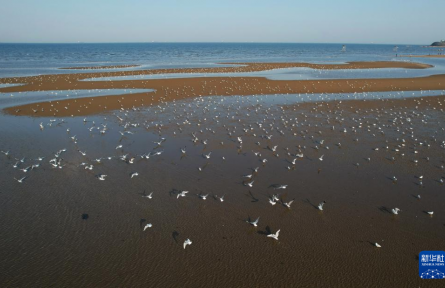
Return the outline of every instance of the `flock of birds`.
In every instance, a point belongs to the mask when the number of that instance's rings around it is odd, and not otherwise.
[[[219,136],[222,128],[225,133],[218,145],[222,147],[232,147],[240,154],[252,153],[264,167],[271,158],[285,159],[284,170],[294,171],[299,162],[316,153],[313,159],[320,161],[334,161],[328,158],[332,147],[340,149],[351,143],[332,143],[330,133],[337,135],[352,135],[353,143],[359,143],[359,137],[369,137],[381,140],[383,144],[372,149],[377,153],[382,150],[391,155],[386,162],[393,163],[407,158],[413,166],[424,165],[433,162],[427,152],[430,147],[445,149],[444,129],[442,119],[437,122],[435,131],[431,131],[429,139],[421,138],[419,125],[425,125],[434,121],[428,112],[418,106],[441,107],[430,111],[443,112],[442,106],[445,102],[440,98],[416,98],[412,108],[354,108],[348,111],[340,100],[330,103],[322,100],[311,104],[310,108],[301,104],[295,104],[302,95],[284,95],[287,104],[276,104],[267,96],[239,97],[234,95],[230,99],[215,96],[197,97],[191,100],[167,102],[166,97],[184,92],[191,87],[186,87],[181,90],[167,88],[163,91],[165,98],[160,98],[160,103],[147,108],[134,107],[117,111],[111,116],[103,117],[103,123],[98,124],[85,118],[82,123],[87,126],[86,133],[104,135],[109,133],[109,123],[117,124],[119,134],[112,130],[121,139],[114,149],[119,155],[87,158],[90,153],[79,146],[89,147],[84,143],[79,143],[79,139],[67,127],[66,132],[73,146],[71,150],[77,151],[82,160],[77,160],[76,166],[85,170],[96,171],[96,166],[107,160],[117,159],[131,165],[139,161],[151,159],[162,154],[165,150],[159,150],[168,139],[162,135],[169,134],[169,138],[181,135],[191,135],[191,145],[211,146]],[[123,154],[125,146],[120,141],[136,133],[140,133],[145,130],[161,137],[159,141],[154,141],[155,146],[151,152],[141,154],[129,153]],[[39,169],[46,157],[14,157],[9,150],[1,151],[9,159],[15,159],[10,167],[25,174],[13,178],[22,185],[33,170]],[[55,169],[61,169],[69,163],[61,156],[69,150],[64,148],[57,151],[49,157],[48,164]],[[43,132],[47,129],[70,125],[65,119],[51,119],[48,123],[40,122],[38,128]],[[255,167],[250,174],[242,175],[242,185],[253,188],[261,167]],[[289,210],[294,200],[286,201],[277,194],[273,194],[268,200],[271,205],[280,203]],[[254,142],[258,149],[246,152],[243,146],[246,141]],[[208,161],[213,160],[214,156],[211,151],[202,153],[201,157]],[[278,241],[281,228],[270,234],[266,236]],[[271,187],[275,190],[289,189],[287,184],[276,184]],[[187,146],[176,148],[181,157],[187,154]],[[94,175],[100,181],[105,181],[109,175],[99,173]],[[435,159],[434,163],[440,162],[439,170],[444,171],[444,159]],[[176,198],[187,197],[188,191],[184,190],[177,193]],[[247,220],[247,222],[257,228],[260,217],[253,221]],[[130,171],[130,180],[140,175],[138,171]],[[402,210],[396,207],[390,210],[393,215],[398,215]],[[182,245],[184,249],[193,242],[187,238]],[[423,175],[419,175],[417,185],[423,186]],[[324,211],[325,200],[317,206],[318,210]],[[199,199],[206,200],[210,194],[199,194]],[[208,163],[203,166],[198,166],[197,170],[201,172],[207,167]],[[143,227],[143,232],[150,228],[153,224],[149,223]],[[441,177],[436,181],[442,186],[445,177]],[[398,181],[396,175],[390,178],[394,184]],[[142,197],[153,199],[153,192]],[[294,148],[282,147],[293,142]],[[225,195],[219,197],[214,195],[223,203]],[[353,164],[358,168],[363,166],[358,162]],[[367,157],[365,162],[372,162],[371,157]],[[267,159],[262,150],[268,151]],[[432,217],[434,211],[426,212]],[[226,161],[225,156],[221,156],[221,161]],[[382,246],[375,241],[376,248]],[[205,138],[206,133],[213,139]],[[385,122],[381,119],[392,119]]]

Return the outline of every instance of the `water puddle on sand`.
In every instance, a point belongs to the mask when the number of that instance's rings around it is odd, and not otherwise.
[[[17,106],[26,104],[61,100],[83,98],[104,96],[123,95],[131,94],[136,93],[140,93],[153,92],[153,89],[90,89],[88,90],[65,90],[43,91],[16,92],[10,93],[0,93],[0,109],[13,106]]]

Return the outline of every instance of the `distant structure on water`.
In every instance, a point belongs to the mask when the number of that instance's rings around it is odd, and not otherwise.
[[[431,46],[445,46],[445,40],[440,40],[442,41],[432,43]]]
[[[346,52],[346,45],[343,45],[342,48],[341,52]]]

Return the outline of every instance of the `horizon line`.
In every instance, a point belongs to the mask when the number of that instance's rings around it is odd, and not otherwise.
[[[398,43],[384,43],[362,42],[257,42],[251,41],[247,42],[233,41],[142,41],[120,42],[88,42],[79,41],[75,42],[0,42],[0,44],[176,44],[239,44],[327,44],[350,45],[410,45],[427,46],[431,46],[431,44],[420,44]]]

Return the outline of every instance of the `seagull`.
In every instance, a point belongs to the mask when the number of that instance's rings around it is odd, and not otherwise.
[[[221,197],[219,197],[220,201],[223,202],[224,200],[224,195]]]
[[[153,192],[152,192],[148,195],[145,195],[141,196],[147,198],[152,199]]]
[[[255,180],[252,181],[247,183],[245,183],[245,186],[253,187],[253,184]]]
[[[273,199],[269,199],[269,202],[271,205],[275,205],[276,203]]]
[[[131,178],[132,178],[139,175],[138,172],[135,172],[131,174]]]
[[[106,176],[107,178],[107,175],[101,174],[100,173],[97,177],[99,180],[104,181],[105,179]]]
[[[9,151],[4,152],[6,151],[2,151],[0,152],[7,156],[9,155],[10,151],[8,150]]]
[[[204,195],[200,194],[199,197],[204,200],[206,200],[206,198],[207,198],[209,194]]]
[[[186,154],[186,147],[180,149],[182,153],[182,154]]]
[[[288,208],[290,209],[290,207],[294,200],[292,200],[286,203],[283,202],[283,206],[284,205]]]
[[[433,215],[435,213],[432,211],[426,212],[430,215]]]
[[[323,160],[324,155],[323,155],[319,158],[320,161],[324,161]]]
[[[323,210],[323,205],[327,202],[324,201],[322,202],[318,205],[318,209],[321,210]]]
[[[16,180],[17,181],[19,182],[17,183],[23,183],[23,182],[27,177],[26,176],[20,179],[13,178]]]
[[[146,224],[143,230],[144,232],[147,228],[151,228],[152,226],[152,224],[150,223],[148,224]]]
[[[186,195],[189,191],[181,191],[179,194],[178,192],[177,199],[180,197],[185,197]]]
[[[272,234],[272,233],[266,236],[269,237],[270,237],[276,240],[278,240],[278,236],[279,236],[280,229],[274,234]]]
[[[252,225],[256,227],[257,227],[258,222],[260,218],[259,216],[255,221],[251,222],[249,221],[245,221]]]
[[[280,189],[286,189],[288,185],[280,185],[274,188],[275,190]]]
[[[187,239],[184,241],[183,248],[185,249],[187,245],[191,245],[192,243],[193,242],[189,239]]]
[[[243,178],[247,178],[251,179],[253,175],[251,174],[247,175],[244,175]]]
[[[376,242],[375,245],[377,248],[381,248],[381,245]]]
[[[398,208],[394,208],[391,210],[393,214],[397,215],[399,211],[402,211]]]
[[[122,145],[119,145],[115,148],[116,150],[122,148],[124,146]]]
[[[210,156],[212,152],[211,152],[207,154],[203,154],[203,155],[206,159],[210,159]]]

